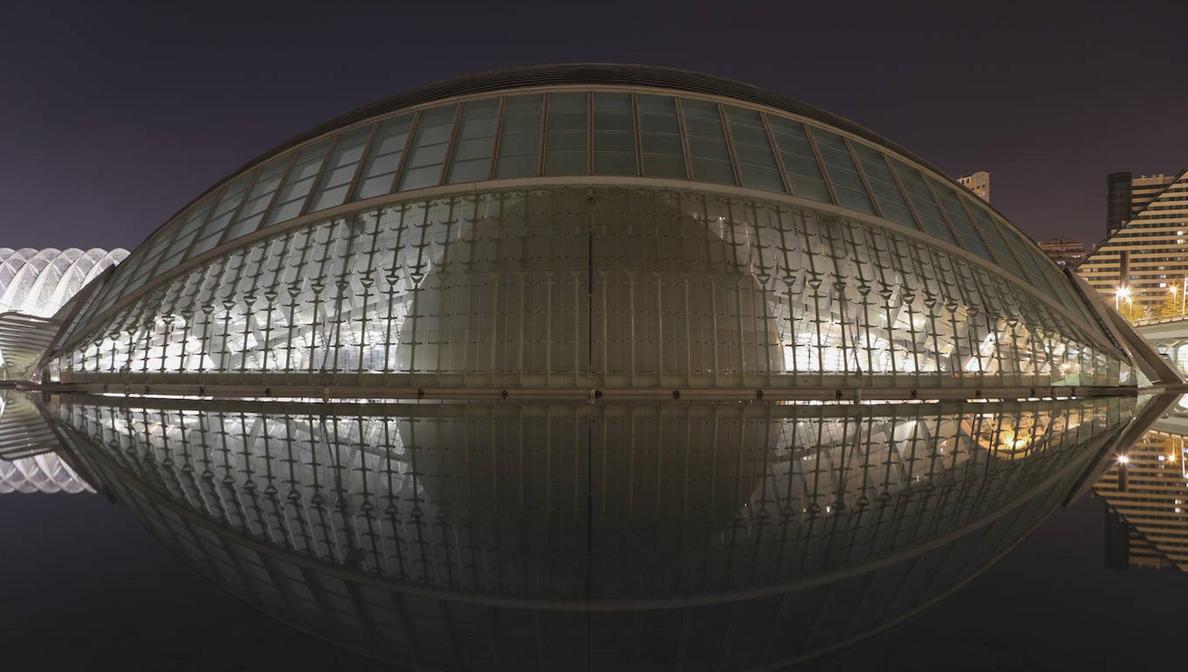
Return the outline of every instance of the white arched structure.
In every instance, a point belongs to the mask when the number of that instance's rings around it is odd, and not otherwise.
[[[94,248],[86,251],[76,248],[61,250],[50,248],[38,250],[30,248],[0,248],[0,313],[17,312],[43,317],[51,317],[71,299],[79,290],[109,267],[118,263],[128,256],[128,251],[118,248],[110,251]]]
[[[54,452],[59,443],[32,402],[21,393],[0,391],[0,495],[12,493],[77,493],[94,491],[71,467]]]
[[[68,303],[82,288],[128,256],[128,251],[118,248],[110,251],[94,248],[86,251],[76,248],[65,249],[0,248],[0,376],[7,378],[26,376],[56,332],[56,327],[47,321]]]
[[[18,493],[68,493],[95,492],[55,453],[44,453],[39,455],[19,458],[11,461],[0,459],[0,494]]]

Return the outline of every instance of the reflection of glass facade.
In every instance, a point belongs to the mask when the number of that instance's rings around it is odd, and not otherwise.
[[[561,66],[436,86],[330,124],[247,167],[198,199],[157,231],[94,291],[69,325],[57,365],[63,381],[330,385],[371,378],[367,384],[419,386],[778,388],[799,385],[899,384],[1001,386],[1132,384],[1129,362],[1067,277],[996,212],[914,158],[871,133],[820,111],[714,78],[632,67]]]
[[[135,513],[160,540],[213,580],[266,611],[343,645],[405,665],[462,669],[521,669],[543,659],[547,669],[567,669],[583,659],[573,652],[594,649],[593,670],[657,664],[678,656],[726,670],[778,664],[824,651],[893,623],[954,589],[1010,548],[1066,497],[1105,447],[1126,427],[1136,408],[1135,398],[966,404],[596,405],[426,404],[356,405],[124,400],[62,397],[56,416],[76,456],[112,496]]]

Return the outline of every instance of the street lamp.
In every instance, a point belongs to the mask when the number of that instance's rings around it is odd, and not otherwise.
[[[1119,286],[1115,292],[1115,310],[1120,310],[1120,304],[1121,300],[1127,300],[1130,296],[1130,291],[1128,287],[1124,286]]]

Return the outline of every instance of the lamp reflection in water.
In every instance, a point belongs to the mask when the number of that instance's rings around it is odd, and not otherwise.
[[[1145,400],[1133,397],[988,402],[518,405],[508,403],[336,404],[128,399],[64,395],[46,406],[70,453],[101,490],[132,511],[157,538],[200,573],[278,619],[366,656],[414,669],[617,669],[683,662],[698,669],[772,669],[828,651],[893,625],[958,588],[1006,552],[1073,493],[1133,428]]]

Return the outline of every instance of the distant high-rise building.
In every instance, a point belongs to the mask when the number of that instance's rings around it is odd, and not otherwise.
[[[1085,244],[1081,241],[1065,238],[1052,238],[1038,242],[1039,248],[1061,267],[1075,268],[1083,259],[1085,255]]]
[[[970,175],[959,177],[957,181],[967,188],[984,201],[990,202],[990,173],[987,171],[978,171]]]
[[[1117,172],[1107,175],[1107,218],[1106,237],[1110,236],[1115,231],[1126,221],[1132,217],[1131,207],[1132,199],[1131,185],[1132,175],[1128,172]]]
[[[1177,176],[1158,175],[1134,177],[1130,172],[1117,172],[1107,175],[1107,236],[1112,235],[1115,231],[1145,208],[1155,196],[1176,180]]]
[[[1107,222],[1110,232],[1106,239],[1081,262],[1076,271],[1092,286],[1113,302],[1116,296],[1134,304],[1137,309],[1155,308],[1168,299],[1169,295],[1181,291],[1188,273],[1188,170],[1174,174],[1133,177],[1128,173],[1113,173],[1108,176]]]

